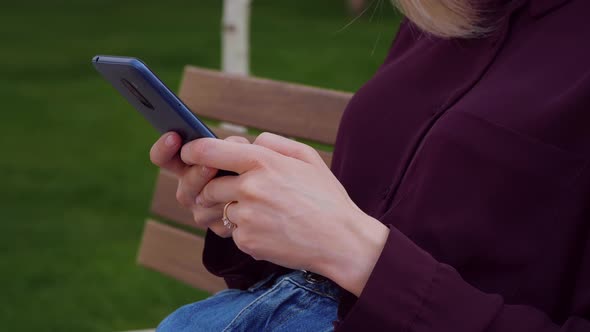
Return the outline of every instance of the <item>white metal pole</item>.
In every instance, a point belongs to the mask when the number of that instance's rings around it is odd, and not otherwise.
[[[251,0],[224,0],[223,5],[222,32],[222,71],[230,73],[244,75],[249,75],[250,70],[249,65],[249,40],[250,10]]]

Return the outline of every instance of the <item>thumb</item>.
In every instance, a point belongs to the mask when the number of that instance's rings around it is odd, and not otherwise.
[[[243,137],[239,136],[230,136],[226,138],[225,137],[225,141],[227,141],[237,143],[250,144],[249,140]]]

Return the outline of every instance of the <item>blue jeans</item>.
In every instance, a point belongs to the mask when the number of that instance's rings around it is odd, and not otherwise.
[[[329,280],[317,280],[300,271],[296,271],[276,278],[273,282],[272,276],[259,282],[245,291],[233,289],[224,290],[205,300],[184,306],[174,312],[160,323],[156,332],[207,331],[333,331],[332,322],[337,319],[339,288]]]

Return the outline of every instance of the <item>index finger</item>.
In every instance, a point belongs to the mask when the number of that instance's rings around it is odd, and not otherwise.
[[[269,161],[272,157],[269,150],[259,146],[234,142],[211,138],[201,138],[188,143],[183,146],[181,150],[181,158],[183,162],[190,165],[195,164],[203,165],[214,168],[235,172],[241,174],[256,168]]]
[[[170,171],[180,177],[186,168],[186,166],[179,157],[178,152],[182,144],[182,140],[178,134],[173,132],[169,132],[161,136],[152,147],[150,151],[150,160],[156,165],[162,168]]]

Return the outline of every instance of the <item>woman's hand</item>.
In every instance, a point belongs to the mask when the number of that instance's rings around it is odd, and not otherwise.
[[[210,168],[234,171],[240,175],[213,179],[203,189],[196,199],[197,205],[204,209],[218,208],[229,202],[237,201],[228,208],[228,217],[238,227],[233,230],[233,239],[239,248],[256,259],[268,261],[289,268],[306,270],[322,274],[353,293],[359,295],[372,271],[388,236],[388,228],[364,213],[357,207],[314,149],[306,145],[273,134],[263,133],[252,145],[211,139],[200,139],[186,144],[181,151],[181,159],[185,165],[204,165]]]
[[[150,154],[150,159],[154,164],[175,174],[179,180],[176,197],[181,205],[191,210],[195,221],[199,227],[204,229],[209,228],[218,235],[225,238],[231,236],[231,231],[223,226],[222,219],[223,204],[213,205],[206,208],[195,204],[195,199],[202,190],[205,185],[216,175],[217,169],[199,165],[187,165],[180,158],[178,152],[181,147],[181,139],[178,134],[171,132],[163,135],[152,147]],[[228,137],[225,141],[239,143],[249,143],[245,138],[239,137]]]

